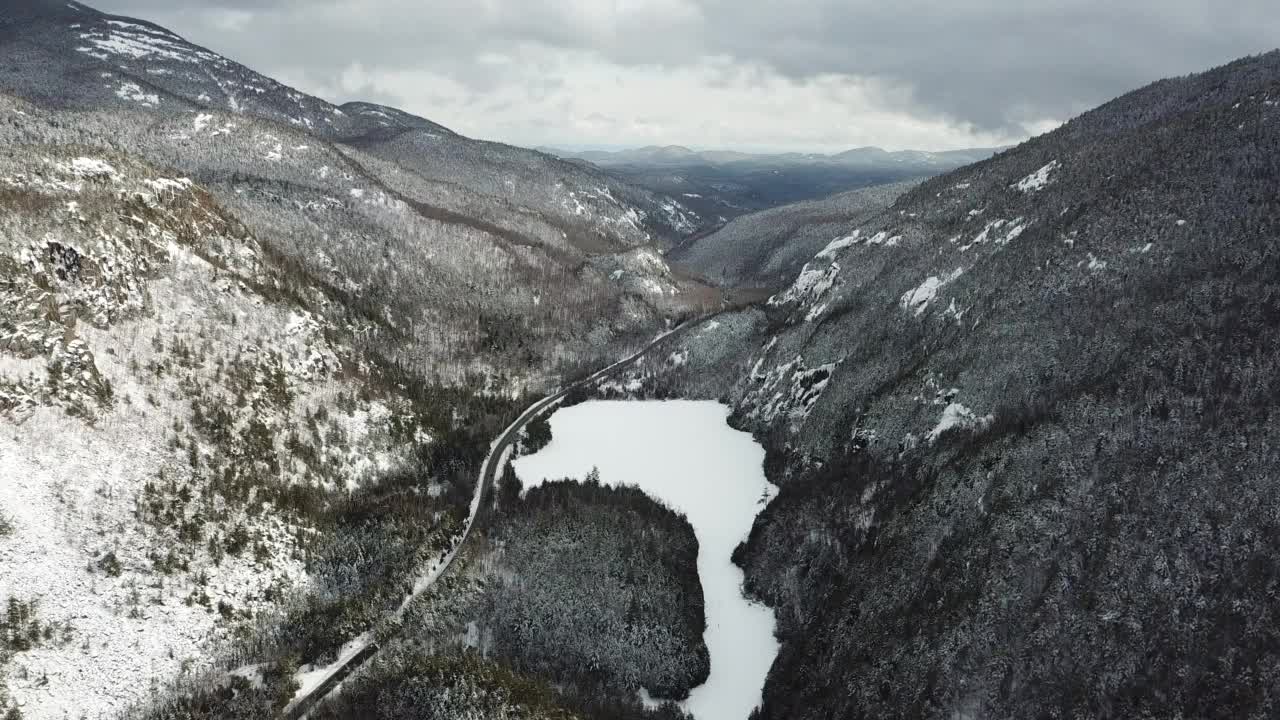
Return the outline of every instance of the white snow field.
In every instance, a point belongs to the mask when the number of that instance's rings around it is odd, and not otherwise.
[[[772,610],[746,599],[741,592],[743,574],[729,559],[736,545],[747,537],[755,517],[777,490],[763,475],[764,450],[746,433],[731,429],[726,422],[730,409],[715,402],[687,401],[648,402],[594,401],[557,411],[550,419],[553,439],[541,452],[515,460],[515,470],[525,488],[567,477],[582,479],[596,466],[604,484],[637,486],[687,516],[699,541],[698,569],[704,592],[708,626],[705,637],[710,654],[710,677],[681,705],[699,720],[744,720],[760,702],[764,680],[777,651]]]

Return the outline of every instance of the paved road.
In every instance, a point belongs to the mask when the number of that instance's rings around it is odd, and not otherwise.
[[[528,423],[559,403],[568,394],[619,371],[646,354],[719,314],[715,313],[698,319],[689,321],[660,336],[637,352],[536,402],[522,413],[494,442],[481,468],[464,530],[449,552],[424,581],[419,582],[397,612],[395,617],[400,617],[411,602],[427,590],[447,572],[470,533],[478,516],[486,491],[495,481],[506,451],[513,446]],[[379,650],[377,642],[372,642],[337,668],[309,694],[295,700],[284,711],[284,720],[298,720],[318,704],[355,670]]]

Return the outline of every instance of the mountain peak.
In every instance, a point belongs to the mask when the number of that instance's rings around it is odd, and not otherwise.
[[[678,145],[666,145],[662,146],[653,145],[640,148],[633,152],[640,155],[652,155],[664,157],[679,157],[696,155],[695,151],[687,147]]]
[[[855,148],[831,156],[837,158],[860,158],[883,157],[892,154],[880,147],[872,146],[864,146]]]

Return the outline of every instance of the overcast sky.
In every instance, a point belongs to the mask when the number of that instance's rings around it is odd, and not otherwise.
[[[747,150],[837,151],[868,144],[893,149],[948,149],[1009,143],[1050,128],[1075,114],[1155,79],[1199,70],[1280,44],[1280,17],[1275,0],[557,0],[100,0],[102,10],[149,19],[277,79],[333,101],[370,100],[400,107],[472,136],[524,145],[621,146],[664,144]]]

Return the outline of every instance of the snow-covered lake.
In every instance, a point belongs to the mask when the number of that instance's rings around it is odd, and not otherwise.
[[[749,434],[733,430],[726,424],[729,408],[714,402],[677,401],[661,402],[592,402],[557,411],[550,419],[554,439],[545,449],[513,463],[525,488],[565,477],[583,479],[593,467],[598,467],[602,483],[613,485],[635,485],[687,516],[699,540],[698,569],[704,592],[707,621],[706,643],[710,654],[710,676],[705,684],[694,689],[683,707],[699,720],[745,720],[760,700],[765,676],[777,652],[772,611],[741,595],[742,572],[729,560],[736,545],[746,539],[757,513],[777,489],[766,481],[763,470],[764,451]]]

